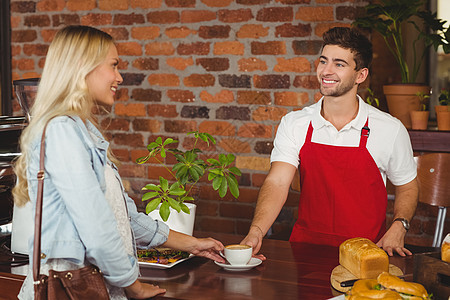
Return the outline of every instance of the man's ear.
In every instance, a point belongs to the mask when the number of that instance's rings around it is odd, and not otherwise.
[[[369,72],[368,68],[362,68],[361,70],[357,71],[358,73],[355,83],[356,85],[360,84],[365,81],[369,74]]]

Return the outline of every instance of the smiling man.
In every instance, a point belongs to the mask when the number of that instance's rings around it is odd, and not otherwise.
[[[357,237],[369,238],[391,255],[395,252],[403,256],[412,254],[404,246],[404,238],[417,205],[418,189],[416,178],[416,167],[408,132],[399,120],[365,103],[357,94],[358,86],[368,77],[372,56],[372,45],[366,37],[354,29],[335,27],[323,35],[323,46],[317,70],[317,77],[323,97],[315,104],[300,110],[292,112],[283,117],[277,132],[271,157],[271,168],[260,191],[253,221],[248,234],[242,242],[254,246],[254,254],[259,250],[263,237],[277,217],[286,200],[293,177],[298,170],[300,174],[301,191],[298,216],[289,240],[319,244],[338,245],[346,239]],[[394,221],[386,232],[386,210],[387,204],[386,177],[395,185]]]

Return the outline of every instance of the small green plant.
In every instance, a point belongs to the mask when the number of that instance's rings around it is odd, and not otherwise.
[[[379,108],[379,99],[376,97],[375,97],[373,89],[367,88],[368,95],[365,100],[365,102],[372,106]]]
[[[161,204],[159,214],[164,221],[167,221],[170,214],[170,206],[178,212],[182,211],[188,214],[190,213],[188,207],[183,203],[186,201],[193,201],[194,199],[191,195],[193,188],[205,174],[208,174],[208,179],[221,198],[225,196],[228,190],[236,199],[239,195],[239,186],[236,176],[241,176],[241,171],[236,167],[232,165],[236,157],[232,154],[219,154],[218,159],[210,158],[204,161],[198,157],[202,151],[197,148],[197,142],[202,141],[208,145],[216,143],[215,139],[208,133],[201,133],[197,131],[187,133],[195,138],[192,149],[183,152],[177,149],[169,148],[172,144],[179,142],[171,138],[163,139],[159,137],[147,146],[149,152],[147,156],[136,159],[138,164],[146,163],[151,157],[167,169],[170,174],[174,183],[169,183],[169,180],[160,176],[158,184],[150,183],[141,189],[147,192],[142,197],[142,201],[146,201],[150,200],[146,206],[146,212],[147,214],[154,210]],[[171,169],[164,162],[168,153],[174,156],[177,162]]]
[[[430,96],[431,95],[421,92],[417,92],[416,95],[419,98],[420,108],[421,111],[426,111],[428,108],[428,104]]]
[[[442,88],[441,93],[438,99],[440,105],[446,106],[450,105],[450,93],[449,89],[443,89]]]

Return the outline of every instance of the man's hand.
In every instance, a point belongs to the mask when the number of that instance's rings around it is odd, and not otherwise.
[[[259,258],[260,259],[264,261],[266,258],[265,256],[261,254],[257,254],[260,249],[262,244],[262,240],[264,235],[262,231],[258,226],[252,225],[247,236],[242,240],[240,244],[245,244],[253,247],[253,257]]]
[[[394,222],[389,229],[385,234],[377,243],[377,245],[385,250],[389,256],[393,256],[394,251],[398,253],[400,256],[413,255],[410,251],[404,247],[404,240],[406,233],[406,231],[403,226],[400,222]]]

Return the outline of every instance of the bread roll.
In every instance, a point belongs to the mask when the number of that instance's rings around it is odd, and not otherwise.
[[[343,242],[339,248],[339,263],[359,279],[375,279],[380,273],[389,271],[389,259],[387,254],[373,242],[365,238],[353,238]]]
[[[442,244],[441,251],[441,259],[446,262],[450,263],[450,243],[445,242]]]

